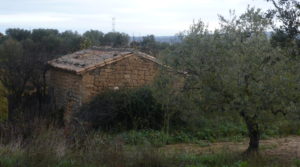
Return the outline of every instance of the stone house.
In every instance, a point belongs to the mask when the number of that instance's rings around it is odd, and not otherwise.
[[[47,81],[49,88],[49,92],[54,96],[54,102],[57,109],[64,109],[64,119],[67,123],[71,120],[72,113],[78,111],[78,110],[82,104],[87,103],[96,95],[108,89],[130,88],[139,87],[151,83],[157,74],[161,64],[153,57],[144,53],[132,49],[116,48],[95,47],[73,53],[72,53],[50,61],[48,63],[50,67],[47,74]]]

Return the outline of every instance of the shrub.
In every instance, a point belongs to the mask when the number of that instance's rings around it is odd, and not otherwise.
[[[107,91],[99,95],[95,98],[90,103],[83,106],[80,111],[75,116],[79,121],[86,122],[91,125],[91,127],[98,129],[99,128],[103,130],[111,130],[118,131],[122,130],[141,129],[161,129],[163,124],[163,115],[164,113],[161,106],[152,95],[152,91],[147,87],[135,89],[124,89],[116,91],[112,90]]]
[[[5,96],[5,89],[1,83],[0,84],[0,122],[6,120],[8,115],[8,107],[7,100]]]

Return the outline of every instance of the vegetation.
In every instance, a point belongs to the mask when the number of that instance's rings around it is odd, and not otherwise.
[[[110,136],[106,134],[98,133],[93,133],[89,134],[84,142],[79,146],[75,144],[68,148],[65,144],[66,140],[63,136],[63,130],[59,130],[53,127],[47,128],[41,124],[35,131],[30,140],[26,141],[26,146],[22,141],[18,140],[5,145],[1,145],[0,158],[0,165],[4,167],[11,167],[22,166],[32,167],[45,166],[54,167],[61,166],[65,167],[82,166],[127,166],[134,167],[147,166],[151,167],[156,166],[164,166],[168,167],[183,166],[204,166],[208,167],[223,166],[237,167],[252,166],[281,166],[292,165],[296,166],[300,163],[296,160],[288,163],[284,161],[279,160],[274,157],[255,157],[257,156],[244,157],[238,152],[229,153],[224,150],[220,150],[219,153],[202,155],[191,152],[173,152],[171,153],[164,149],[160,149],[144,143],[134,143],[134,145],[127,145],[124,141],[127,137],[114,136]],[[141,141],[145,141],[143,138]],[[203,145],[202,147],[207,147]]]
[[[163,112],[160,105],[153,96],[151,90],[145,87],[146,88],[134,89],[126,89],[117,91],[111,90],[99,95],[90,103],[82,107],[82,110],[75,117],[83,122],[88,122],[94,128],[99,128],[102,130],[111,131],[115,131],[135,129],[161,129],[163,122]]]
[[[5,89],[0,82],[0,122],[1,122],[7,119],[8,110],[7,107],[7,100],[5,94],[6,93]]]
[[[275,33],[273,34],[271,42],[276,46],[286,47],[290,48],[297,47],[299,48],[299,41],[298,37],[300,32],[299,33],[300,21],[299,19],[300,15],[300,4],[298,1],[294,0],[277,0],[279,1],[271,0],[266,0],[269,1],[273,4],[274,8],[275,9],[270,9],[268,12],[268,17],[273,18],[276,20],[278,20],[282,23],[279,27],[275,27]],[[289,53],[293,55],[298,54],[299,56],[299,51],[293,50],[293,51]]]
[[[299,86],[298,82],[299,64],[298,60],[291,60],[286,50],[272,47],[265,33],[267,27],[270,21],[264,17],[260,10],[250,8],[238,18],[233,13],[231,21],[220,16],[222,29],[213,33],[209,33],[202,22],[194,24],[189,31],[182,35],[183,40],[182,45],[175,50],[174,55],[175,67],[183,71],[187,71],[190,75],[185,84],[185,90],[188,91],[192,90],[196,101],[200,102],[202,110],[224,112],[234,111],[238,113],[246,123],[250,139],[248,151],[257,151],[259,146],[260,130],[261,123],[266,123],[266,119],[273,117],[269,114],[284,114],[296,112],[299,99]]]
[[[165,148],[160,149],[144,143],[134,143],[134,145],[127,145],[124,141],[125,137],[115,136],[99,133],[92,133],[87,136],[85,141],[80,146],[75,144],[71,146],[65,146],[66,138],[63,137],[63,130],[51,127],[46,129],[42,124],[35,132],[25,145],[22,141],[18,140],[13,141],[5,145],[0,145],[0,165],[4,167],[14,167],[18,166],[23,167],[37,167],[41,166],[58,167],[96,166],[129,167],[141,167],[139,166],[152,167],[160,166],[169,167],[175,167],[179,166],[190,167],[198,166],[202,167],[214,167],[218,166],[225,167],[274,167],[297,166],[299,165],[299,160],[294,160],[290,162],[287,162],[271,156],[250,156],[246,157],[241,155],[239,151],[233,152],[226,151],[226,148],[222,149],[215,153],[201,154],[186,151],[178,152],[169,152],[169,150]],[[202,145],[203,149],[208,145]],[[145,142],[145,139],[140,140]]]
[[[141,50],[141,51],[149,54],[153,56],[158,57],[160,55],[160,51],[161,51],[170,47],[170,44],[162,42],[157,42],[154,35],[149,35],[142,37],[142,40],[140,41],[132,41],[130,44],[131,47],[137,49]]]
[[[45,80],[46,71],[48,70],[47,61],[62,55],[89,47],[92,45],[100,45],[102,44],[116,46],[126,46],[128,43],[128,35],[120,33],[110,33],[103,35],[103,33],[99,31],[88,31],[82,36],[75,32],[67,31],[60,33],[56,30],[52,29],[35,29],[31,31],[19,29],[7,29],[6,34],[0,42],[0,69],[0,80],[7,91],[8,106],[9,114],[8,116],[11,122],[18,117],[29,119],[33,116],[46,116],[53,109],[51,100],[47,93],[47,86]]]
[[[202,21],[194,22],[189,29],[179,34],[181,43],[169,44],[157,43],[153,35],[145,36],[140,42],[134,41],[129,46],[129,35],[117,32],[103,33],[97,30],[89,30],[82,35],[71,31],[59,32],[53,29],[35,29],[31,31],[20,29],[8,29],[5,34],[0,34],[0,115],[0,166],[133,166],[231,166],[235,167],[258,166],[299,166],[299,160],[285,161],[272,156],[266,157],[260,153],[269,146],[260,147],[261,139],[280,137],[290,135],[300,135],[299,111],[300,93],[300,48],[299,31],[300,3],[294,0],[266,0],[275,6],[266,13],[258,9],[249,7],[242,15],[238,16],[232,11],[229,18],[220,16],[221,28],[210,32]],[[45,76],[48,69],[47,61],[62,55],[92,46],[132,47],[153,55],[165,62],[169,66],[163,69],[152,85],[143,88],[111,90],[99,95],[88,104],[83,105],[80,112],[76,113],[71,134],[62,125],[62,111],[56,111],[48,91]],[[209,148],[216,142],[243,142],[249,138],[249,146],[241,150],[233,151],[223,150],[213,154],[169,151],[166,145],[187,143]],[[274,31],[270,37],[265,33],[272,27]],[[281,26],[276,26],[273,22],[279,22]],[[8,120],[4,120],[7,112]]]

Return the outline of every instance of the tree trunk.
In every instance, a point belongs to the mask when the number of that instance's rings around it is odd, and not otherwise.
[[[250,140],[249,143],[248,150],[247,148],[246,153],[257,153],[259,148],[260,133],[259,126],[257,121],[257,117],[255,114],[253,117],[249,116],[243,112],[242,111],[241,115],[243,118],[247,126],[247,128],[249,135]]]
[[[249,145],[247,151],[248,152],[258,152],[259,146],[260,135],[258,125],[257,123],[249,123],[251,124],[247,124],[247,126],[249,134],[250,142],[249,140]]]

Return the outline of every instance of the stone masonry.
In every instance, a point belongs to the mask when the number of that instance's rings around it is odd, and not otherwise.
[[[108,89],[112,89],[117,90],[123,88],[131,88],[138,87],[149,84],[153,81],[158,72],[160,66],[163,66],[153,57],[143,53],[129,49],[103,48],[93,48],[73,53],[50,61],[49,60],[50,69],[48,72],[48,79],[49,91],[53,94],[57,110],[58,109],[64,109],[64,120],[68,123],[72,117],[72,113],[78,111],[81,105],[87,103],[98,94]]]

